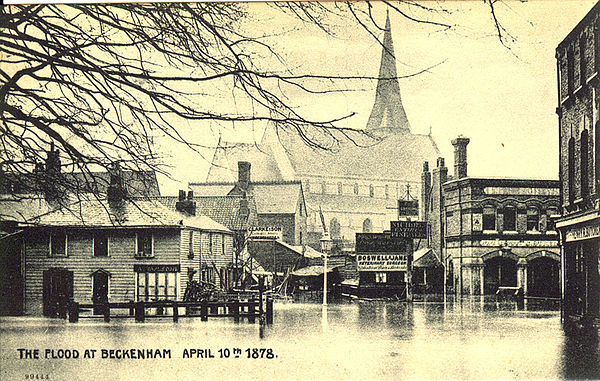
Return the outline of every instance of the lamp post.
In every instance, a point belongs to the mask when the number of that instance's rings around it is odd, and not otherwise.
[[[322,237],[320,241],[321,245],[321,250],[323,254],[324,261],[323,262],[324,269],[323,286],[323,306],[327,306],[327,266],[328,254],[332,247],[332,241],[330,237],[328,232],[325,232]]]

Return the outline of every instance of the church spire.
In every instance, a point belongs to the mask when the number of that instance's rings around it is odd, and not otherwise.
[[[383,43],[383,49],[382,53],[378,80],[374,105],[366,127],[367,130],[381,130],[393,132],[399,132],[410,133],[410,126],[404,109],[401,100],[400,89],[397,77],[396,65],[388,10],[386,21]]]

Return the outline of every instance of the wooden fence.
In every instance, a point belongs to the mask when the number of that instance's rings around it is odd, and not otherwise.
[[[144,322],[146,318],[163,317],[171,317],[175,323],[181,317],[200,317],[201,321],[207,321],[209,317],[233,317],[234,322],[240,322],[240,319],[246,318],[249,323],[255,323],[257,317],[267,324],[273,324],[273,301],[271,297],[242,300],[210,301],[204,300],[197,302],[175,301],[154,301],[124,302],[97,304],[85,304],[70,300],[66,305],[60,306],[61,311],[60,316],[68,318],[69,322],[75,323],[81,318],[103,318],[105,322],[110,322],[111,318],[134,318],[139,322]]]

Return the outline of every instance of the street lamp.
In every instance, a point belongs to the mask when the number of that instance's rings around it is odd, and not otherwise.
[[[323,262],[324,269],[323,292],[323,306],[327,306],[327,264],[328,254],[331,250],[332,246],[332,241],[330,237],[328,232],[325,232],[322,237],[320,241],[321,245],[321,251],[323,254],[324,261]]]

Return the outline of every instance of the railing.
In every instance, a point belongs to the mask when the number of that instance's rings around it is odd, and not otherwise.
[[[266,298],[257,298],[245,300],[213,301],[204,300],[197,302],[173,301],[165,301],[113,302],[97,304],[87,304],[71,301],[59,307],[61,311],[59,315],[66,318],[68,314],[69,322],[75,323],[81,318],[103,318],[105,322],[110,322],[111,318],[134,318],[139,322],[144,322],[146,318],[163,317],[171,317],[175,323],[181,317],[200,317],[201,321],[207,321],[209,317],[233,317],[234,323],[245,317],[249,323],[255,323],[257,317],[267,324],[273,324],[273,300],[269,295]],[[116,315],[115,310],[126,311]],[[84,314],[88,311],[92,311],[92,314]],[[147,311],[152,308],[156,311]]]

